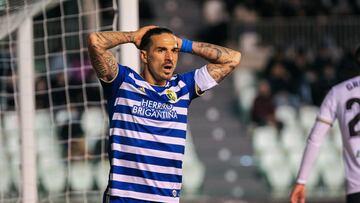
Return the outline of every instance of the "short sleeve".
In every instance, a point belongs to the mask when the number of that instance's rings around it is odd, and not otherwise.
[[[196,92],[196,88],[194,76],[195,74],[195,70],[181,74],[179,74],[180,78],[186,85],[189,92],[189,96],[191,100],[194,99],[199,96]]]
[[[217,85],[219,85],[218,84],[209,73],[207,67],[207,65],[206,65],[201,68],[196,70],[195,69],[195,74],[194,79],[195,77],[195,82],[202,92],[206,92],[205,91],[210,89]]]
[[[118,73],[116,77],[110,82],[107,82],[100,80],[100,82],[102,86],[104,91],[105,97],[107,100],[111,99],[111,96],[114,95],[117,90],[122,83],[124,81],[127,70],[127,67],[123,66],[122,67],[119,63],[118,65]]]
[[[333,87],[328,93],[322,103],[320,107],[320,110],[318,114],[318,118],[328,122],[331,123],[332,123],[335,121],[336,117],[336,113],[337,105],[335,91]]]

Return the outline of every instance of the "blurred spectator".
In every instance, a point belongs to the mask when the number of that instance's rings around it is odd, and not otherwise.
[[[269,125],[277,127],[278,129],[282,126],[281,125],[275,118],[275,106],[273,102],[273,98],[272,94],[271,89],[268,82],[266,80],[262,80],[258,85],[258,91],[253,104],[251,111],[251,118],[254,123],[259,126],[262,126]]]
[[[152,5],[148,0],[140,0],[139,3],[139,16],[141,20],[152,21],[155,17],[155,16]]]
[[[330,89],[333,86],[337,83],[336,72],[334,65],[331,63],[327,63],[324,67],[318,77],[318,79],[314,84],[312,88],[313,94],[313,104],[320,106],[323,100],[327,93]]]
[[[65,81],[65,77],[63,72],[59,72],[61,73],[56,73],[53,77],[52,75],[51,85],[51,89],[52,99],[53,105],[64,105],[68,102],[66,102],[67,99],[65,85],[66,87]]]
[[[205,28],[201,30],[198,34],[198,38],[209,43],[218,44],[223,44],[226,42],[228,35],[228,19],[229,17],[227,12],[226,11],[226,7],[224,2],[223,1],[215,0],[209,0],[204,2],[203,9],[203,13],[206,24],[205,23]]]
[[[64,69],[65,66],[64,61],[62,54],[57,54],[55,55],[49,56],[50,66],[50,71],[56,71]]]
[[[14,83],[16,82],[16,75],[14,74],[12,75],[10,75],[7,79],[6,77],[6,82],[5,87],[6,91],[5,95],[6,99],[6,109],[9,110],[15,110],[16,106],[15,105],[15,87]]]
[[[343,81],[355,76],[359,74],[359,65],[357,61],[358,59],[355,58],[354,55],[355,50],[346,50],[338,65],[337,72],[336,74],[338,75],[339,81]]]
[[[36,108],[38,109],[49,108],[49,100],[48,91],[47,82],[45,78],[41,77],[42,78],[38,78],[35,83],[36,99]]]
[[[1,110],[15,110],[15,94],[14,96],[15,88],[14,84],[16,81],[16,74],[12,71],[16,71],[16,67],[15,60],[11,60],[11,55],[10,50],[14,50],[16,48],[11,49],[7,47],[9,49],[2,49],[0,52],[0,79],[2,92],[1,99]]]
[[[318,75],[322,74],[324,66],[332,62],[332,60],[329,48],[328,49],[327,45],[321,45],[317,52],[316,53],[315,59],[314,59],[312,67],[316,72]]]
[[[86,153],[84,133],[83,129],[81,128],[80,121],[81,116],[80,114],[80,110],[74,107],[71,107],[70,111],[65,113],[62,111],[57,112],[57,117],[63,117],[59,120],[61,120],[61,124],[59,128],[58,129],[59,140],[62,142],[66,141],[66,143],[63,148],[63,156],[65,157],[80,158],[84,158]],[[60,114],[58,113],[62,114],[64,115],[58,115]]]
[[[290,71],[293,79],[294,89],[294,93],[300,97],[300,103],[305,104],[311,104],[312,102],[310,81],[307,74],[309,73],[310,69],[310,65],[308,60],[307,53],[305,49],[301,47],[299,47],[295,52],[295,53],[292,63],[291,61],[291,66],[292,68],[288,71]]]

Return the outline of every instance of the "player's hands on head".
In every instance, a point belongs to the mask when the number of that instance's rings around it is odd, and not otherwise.
[[[180,37],[176,36],[177,45],[179,49],[181,48],[182,44],[182,39]]]
[[[297,183],[294,187],[290,196],[290,202],[293,203],[305,203],[305,186],[306,185],[302,184]]]
[[[140,28],[136,31],[134,33],[134,40],[133,42],[137,48],[139,48],[141,41],[141,40],[143,36],[147,31],[157,27],[159,26],[151,25],[149,26],[145,26]]]

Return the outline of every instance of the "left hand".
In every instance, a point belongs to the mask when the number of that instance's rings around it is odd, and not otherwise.
[[[181,38],[176,36],[176,38],[177,44],[179,49],[181,49],[182,43],[182,39]]]

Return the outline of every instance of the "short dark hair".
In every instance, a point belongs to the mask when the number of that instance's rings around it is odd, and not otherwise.
[[[144,50],[148,48],[151,42],[151,37],[154,35],[159,35],[165,33],[173,34],[173,33],[170,29],[161,27],[157,27],[152,29],[151,29],[146,32],[143,36],[141,40],[140,47],[139,45],[140,50]]]

